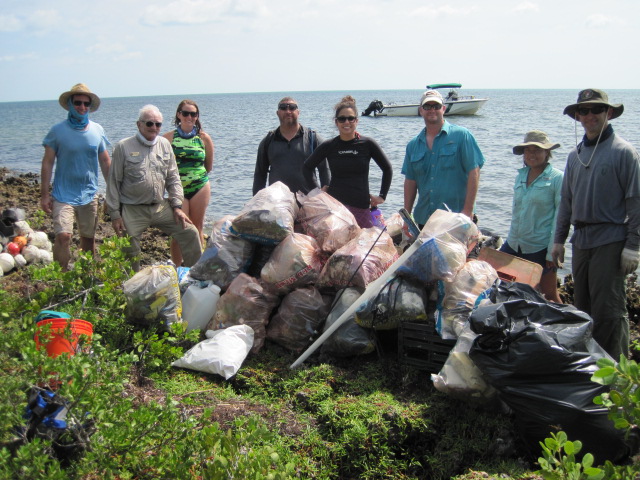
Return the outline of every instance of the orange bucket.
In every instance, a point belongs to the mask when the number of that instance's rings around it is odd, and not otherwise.
[[[93,331],[92,323],[79,319],[49,318],[38,322],[36,332],[34,339],[38,349],[45,348],[49,357],[54,358],[62,354],[73,355],[78,351],[78,345],[80,336],[85,335],[90,341]]]

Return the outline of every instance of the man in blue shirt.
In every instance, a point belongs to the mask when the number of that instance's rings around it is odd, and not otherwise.
[[[59,97],[59,104],[69,112],[66,120],[53,126],[43,141],[45,151],[42,162],[41,173],[41,207],[47,213],[52,213],[55,237],[53,249],[53,259],[59,263],[63,270],[67,270],[70,257],[70,247],[74,218],[77,223],[80,237],[80,249],[94,252],[98,202],[95,196],[98,188],[98,167],[102,171],[103,177],[107,179],[111,162],[107,147],[109,142],[102,127],[88,118],[90,112],[96,111],[100,105],[100,98],[90,91],[86,85],[79,83]],[[56,167],[52,194],[49,192],[54,163]]]
[[[460,212],[472,218],[479,183],[480,169],[484,163],[484,158],[471,132],[465,128],[451,124],[444,120],[445,106],[441,94],[435,90],[428,90],[423,94],[420,102],[419,113],[424,119],[425,127],[407,146],[402,172],[405,176],[404,189],[404,208],[411,213],[417,194],[418,200],[413,215],[416,222],[421,228],[436,210],[449,208],[452,212]]]

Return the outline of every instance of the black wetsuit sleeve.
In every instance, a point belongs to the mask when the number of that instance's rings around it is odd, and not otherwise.
[[[382,171],[382,178],[380,190],[380,196],[385,200],[391,185],[393,173],[392,165],[388,158],[376,141],[371,139],[371,156]]]
[[[271,134],[268,134],[260,143],[258,149],[256,163],[254,172],[253,191],[253,195],[266,187],[267,180],[269,169],[269,165],[267,151],[268,145]]]

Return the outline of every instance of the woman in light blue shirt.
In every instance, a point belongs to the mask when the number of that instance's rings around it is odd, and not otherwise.
[[[551,251],[553,246],[556,218],[559,205],[563,174],[560,170],[553,168],[549,162],[552,156],[551,151],[559,147],[559,143],[551,143],[545,132],[534,130],[525,135],[524,142],[513,147],[513,154],[523,156],[524,166],[519,169],[514,186],[514,192],[511,225],[507,239],[500,251],[540,264],[543,268],[540,290],[550,302],[562,303],[557,291],[557,269],[552,262]]]

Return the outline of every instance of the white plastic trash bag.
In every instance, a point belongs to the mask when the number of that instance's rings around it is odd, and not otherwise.
[[[247,325],[236,325],[221,330],[207,331],[207,339],[197,344],[182,357],[172,363],[172,366],[221,375],[227,380],[236,374],[252,347],[254,335],[253,329]]]

